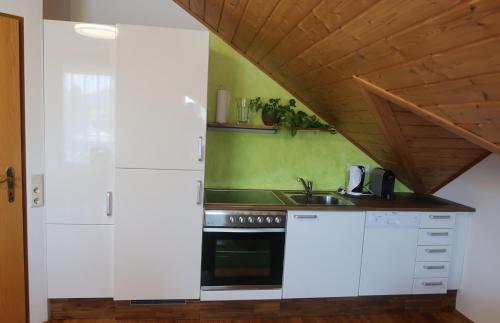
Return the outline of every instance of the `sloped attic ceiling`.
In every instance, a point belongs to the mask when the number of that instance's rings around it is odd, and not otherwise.
[[[461,1],[457,0],[292,0],[174,0],[181,6],[326,120],[332,123],[348,138],[383,166],[392,169],[402,181],[418,192],[434,192],[491,153],[500,153],[500,0]]]

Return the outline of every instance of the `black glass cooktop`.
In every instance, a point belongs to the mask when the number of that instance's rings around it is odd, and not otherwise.
[[[205,189],[205,203],[212,204],[216,203],[229,204],[259,205],[280,205],[284,204],[281,200],[277,198],[273,192],[269,190],[231,190],[209,189]]]

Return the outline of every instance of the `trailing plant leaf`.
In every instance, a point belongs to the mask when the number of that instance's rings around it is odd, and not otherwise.
[[[311,116],[302,111],[295,111],[296,103],[295,99],[290,99],[287,104],[280,104],[281,99],[277,98],[272,98],[265,102],[259,97],[254,98],[256,99],[251,99],[250,102],[251,107],[257,111],[262,111],[263,114],[274,115],[276,116],[276,120],[273,126],[276,129],[286,128],[290,130],[292,136],[296,135],[299,128],[310,128],[329,129],[332,134],[336,133],[335,129],[330,125],[323,123],[315,116]]]

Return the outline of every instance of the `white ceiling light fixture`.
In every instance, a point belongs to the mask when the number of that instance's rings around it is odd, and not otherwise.
[[[93,24],[83,23],[79,23],[74,26],[75,31],[79,34],[88,37],[96,38],[101,39],[116,39],[118,31],[116,26],[107,25]]]

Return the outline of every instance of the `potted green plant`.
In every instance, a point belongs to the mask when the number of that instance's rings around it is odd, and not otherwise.
[[[278,125],[285,116],[289,111],[293,111],[296,105],[296,101],[292,99],[289,100],[288,104],[280,104],[281,99],[277,98],[271,98],[266,102],[262,101],[260,97],[250,100],[250,106],[257,111],[262,111],[262,120],[265,125],[272,126]]]
[[[337,133],[331,125],[323,123],[315,115],[311,116],[302,111],[295,111],[296,103],[295,99],[290,99],[287,104],[280,104],[280,98],[272,98],[265,102],[259,97],[256,98],[250,100],[250,106],[257,111],[262,111],[262,120],[265,125],[272,126],[277,129],[281,128],[285,128],[290,130],[292,136],[296,135],[298,129],[310,128],[321,129],[328,129],[332,133]]]

